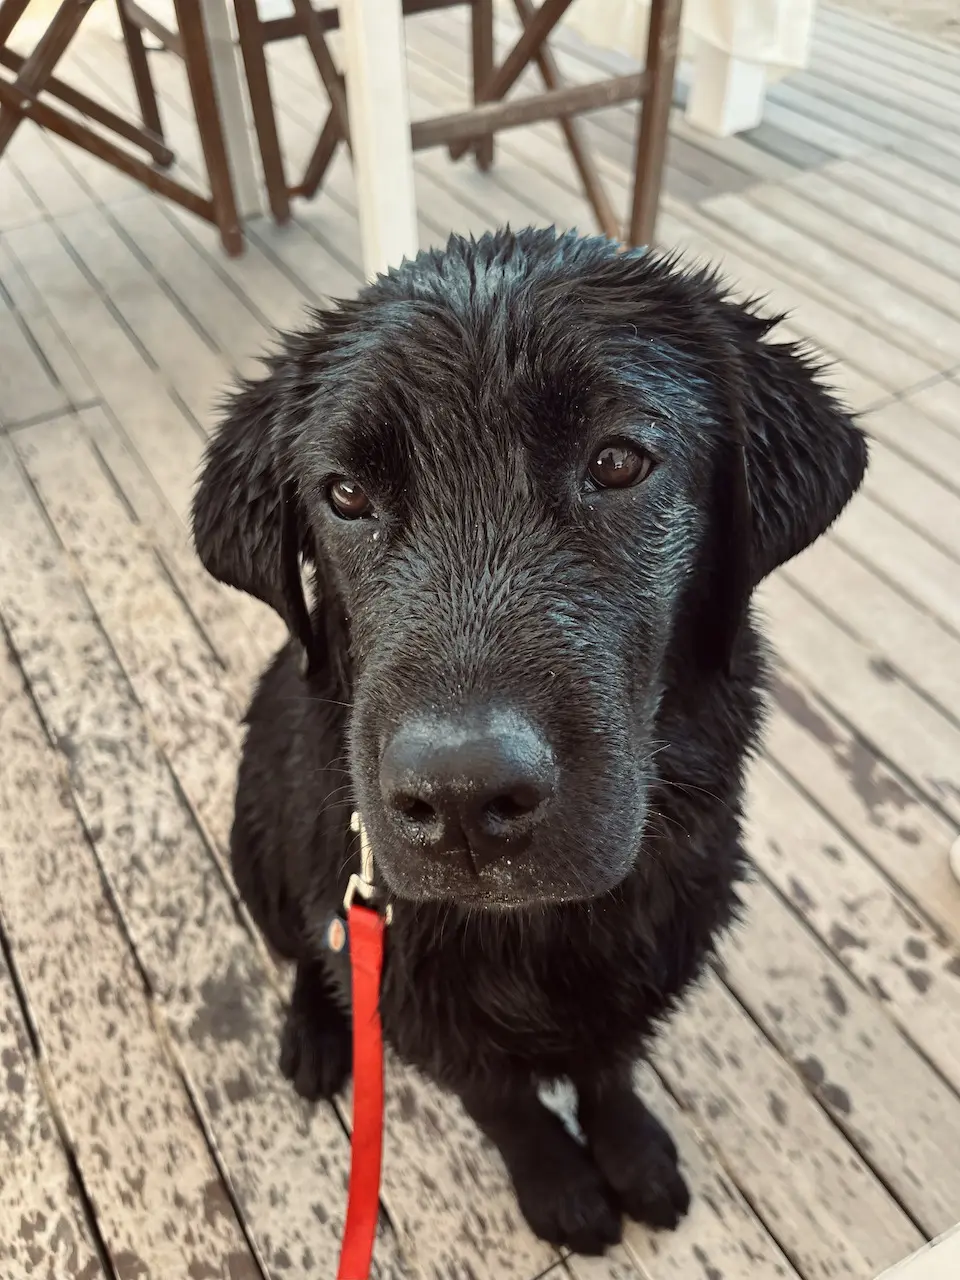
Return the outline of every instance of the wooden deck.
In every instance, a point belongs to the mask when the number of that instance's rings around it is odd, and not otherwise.
[[[23,127],[0,171],[0,1080],[0,1268],[4,1280],[285,1280],[332,1276],[344,1209],[348,1108],[308,1110],[277,1073],[276,1040],[285,985],[240,910],[224,863],[243,700],[279,634],[272,615],[207,580],[189,548],[183,519],[217,390],[308,303],[354,291],[360,280],[355,203],[346,156],[338,158],[327,191],[287,229],[253,225],[245,258],[226,262],[212,232],[81,153]],[[960,829],[960,55],[830,10],[822,13],[812,67],[774,89],[762,127],[723,143],[695,135],[676,114],[661,240],[724,263],[734,280],[792,310],[789,326],[837,361],[835,377],[874,439],[867,488],[827,539],[775,577],[761,595],[783,661],[763,759],[752,772],[749,842],[757,867],[748,920],[670,1030],[640,1085],[677,1137],[696,1195],[691,1217],[674,1236],[632,1227],[609,1260],[561,1259],[522,1226],[500,1167],[455,1104],[391,1063],[378,1277],[530,1280],[544,1273],[576,1280],[868,1280],[960,1220],[960,890],[947,871],[947,851]],[[503,222],[592,226],[554,125],[504,135],[490,177],[431,152],[417,160],[423,243]],[[467,53],[462,16],[452,11],[408,23],[414,115],[463,101]],[[319,108],[308,54],[291,45],[273,49],[287,150],[299,160],[311,145]],[[114,40],[95,17],[69,60],[69,78],[123,103],[130,97]],[[613,188],[625,202],[633,119],[617,108],[594,117],[589,130]],[[152,54],[185,169],[197,160],[178,63]],[[611,60],[570,41],[559,59],[571,79]]]

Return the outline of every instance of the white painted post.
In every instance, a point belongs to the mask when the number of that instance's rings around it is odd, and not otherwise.
[[[762,121],[767,85],[766,64],[735,57],[700,39],[695,53],[693,78],[685,114],[689,123],[714,136],[727,137],[759,125]]]
[[[369,279],[418,252],[418,231],[406,72],[406,59],[401,0],[340,0],[340,20],[354,171],[357,190],[364,273]]]

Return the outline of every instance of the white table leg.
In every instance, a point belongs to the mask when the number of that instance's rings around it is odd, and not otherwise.
[[[240,218],[256,217],[262,213],[264,196],[253,132],[248,116],[239,51],[235,42],[229,0],[199,0],[210,50],[211,67],[221,114],[225,144],[232,175]]]
[[[406,59],[401,0],[340,0],[340,18],[354,169],[357,190],[364,273],[369,279],[418,252],[418,232],[406,73]]]
[[[700,40],[694,59],[693,78],[685,116],[691,124],[715,136],[726,137],[757,126],[762,121],[767,83],[766,64],[736,58]]]

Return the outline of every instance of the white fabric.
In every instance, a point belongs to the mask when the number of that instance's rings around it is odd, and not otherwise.
[[[766,64],[772,80],[791,69],[806,66],[816,0],[684,0],[681,21],[681,57],[693,57],[699,40],[735,58]],[[588,43],[625,53],[642,62],[645,57],[650,0],[573,0],[562,23]],[[497,0],[504,14],[515,12],[512,0]]]

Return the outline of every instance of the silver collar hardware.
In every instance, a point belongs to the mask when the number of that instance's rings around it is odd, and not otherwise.
[[[376,895],[376,889],[373,878],[374,868],[372,850],[358,810],[351,815],[350,828],[352,832],[359,834],[361,866],[359,873],[354,873],[350,876],[343,902],[344,911],[348,912],[354,901],[358,896],[371,905]],[[384,913],[385,922],[389,925],[392,919],[392,904],[387,904]]]

